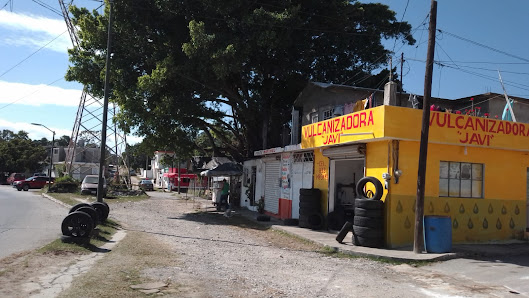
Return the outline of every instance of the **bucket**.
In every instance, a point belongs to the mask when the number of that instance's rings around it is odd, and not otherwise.
[[[448,216],[425,216],[424,219],[425,241],[426,251],[433,253],[443,253],[450,252],[452,247],[452,235],[451,218]]]

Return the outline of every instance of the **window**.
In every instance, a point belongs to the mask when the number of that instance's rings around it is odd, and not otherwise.
[[[54,148],[53,151],[54,156],[55,155],[59,154],[59,148]]]
[[[439,188],[439,196],[444,197],[478,198],[483,198],[483,164],[469,163],[458,162],[440,161]]]
[[[334,109],[330,108],[332,109],[330,109],[323,111],[323,120],[325,120],[335,117],[333,116],[334,112]]]
[[[311,113],[311,123],[317,123],[319,121],[318,117],[318,113],[314,112],[315,113]]]

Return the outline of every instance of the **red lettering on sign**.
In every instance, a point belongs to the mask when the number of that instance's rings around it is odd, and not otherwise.
[[[457,116],[456,118],[456,122],[455,120],[457,128],[462,129],[463,127],[462,123],[461,125],[459,121],[460,120],[464,120],[464,116]]]

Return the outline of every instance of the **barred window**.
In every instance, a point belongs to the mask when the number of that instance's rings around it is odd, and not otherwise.
[[[323,120],[327,120],[328,119],[333,118],[334,110],[334,109],[330,108],[332,109],[330,109],[323,111]]]
[[[313,152],[306,152],[302,153],[294,153],[293,160],[294,158],[294,162],[307,162],[312,161],[314,160],[314,156]]]
[[[483,173],[483,164],[446,161],[441,161],[440,164],[439,187],[439,197],[446,197],[477,198],[483,198],[483,180],[484,182]]]

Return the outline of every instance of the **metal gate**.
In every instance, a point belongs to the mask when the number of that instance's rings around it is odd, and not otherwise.
[[[292,169],[292,218],[299,218],[299,192],[301,188],[312,188],[313,184],[313,152],[307,152],[303,153],[294,153],[294,161]]]
[[[271,161],[265,162],[265,190],[264,194],[265,200],[265,210],[274,214],[278,214],[279,206],[279,199],[280,187],[279,183],[280,177],[280,161],[278,160]]]

